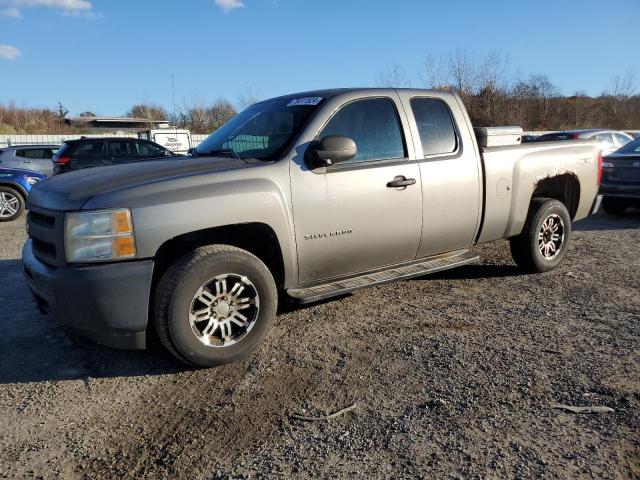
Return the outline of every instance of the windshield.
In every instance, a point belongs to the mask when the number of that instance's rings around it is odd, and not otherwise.
[[[207,138],[195,148],[194,155],[230,155],[244,159],[249,158],[254,158],[262,160],[273,160],[285,150],[315,110],[322,99],[313,96],[313,102],[303,101],[309,99],[278,99],[261,102],[250,107],[237,115]]]
[[[637,139],[632,141],[628,143],[624,146],[619,149],[616,153],[630,154],[639,153],[640,153],[640,138]]]

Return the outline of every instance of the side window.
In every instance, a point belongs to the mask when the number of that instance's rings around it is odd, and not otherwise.
[[[597,133],[596,135],[596,139],[600,142],[608,146],[613,146],[613,141],[610,133]]]
[[[165,149],[159,146],[155,145],[151,143],[143,142],[135,142],[135,146],[137,147],[138,155],[139,157],[144,158],[161,157],[166,155]]]
[[[24,151],[25,153],[25,158],[34,159],[41,159],[46,158],[44,149],[28,149]]]
[[[111,140],[107,142],[108,147],[107,156],[115,160],[129,158],[133,155],[129,152],[129,147],[131,142],[127,141],[111,141]]]
[[[421,141],[424,156],[451,153],[457,149],[457,137],[451,114],[448,107],[444,101],[432,98],[413,98],[411,101],[411,106],[416,122]]]
[[[26,155],[26,150],[22,149],[18,149],[20,150],[16,150],[15,155],[17,157],[23,158],[27,158]]]
[[[357,154],[355,158],[344,163],[354,163],[387,159],[402,158],[406,156],[401,128],[395,107],[391,99],[381,98],[375,98],[356,101],[345,106],[333,117],[320,133],[319,138],[335,135],[351,137],[357,143]]]
[[[101,157],[103,153],[104,142],[88,142],[80,145],[76,148],[73,154],[73,158],[92,158],[90,159]]]
[[[631,140],[624,135],[619,133],[614,132],[613,135],[617,144],[620,146],[623,146],[630,142]]]

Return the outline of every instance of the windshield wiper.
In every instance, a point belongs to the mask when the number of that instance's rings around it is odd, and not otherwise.
[[[236,158],[240,160],[244,159],[238,155],[233,149],[228,148],[226,149],[217,149],[211,150],[204,152],[200,152],[196,150],[197,156],[229,156],[232,158]]]

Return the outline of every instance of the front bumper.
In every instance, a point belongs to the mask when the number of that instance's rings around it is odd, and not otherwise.
[[[145,349],[150,293],[153,270],[153,260],[147,260],[87,266],[52,267],[37,259],[33,253],[30,239],[24,245],[22,255],[24,272],[32,292],[39,306],[49,315],[83,336],[97,343],[121,349]]]

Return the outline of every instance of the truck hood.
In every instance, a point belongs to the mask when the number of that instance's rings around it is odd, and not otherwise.
[[[250,163],[236,158],[203,157],[193,158],[185,157],[181,159],[172,159],[131,163],[84,169],[54,176],[37,184],[31,191],[28,200],[29,205],[51,210],[79,210],[90,199],[96,196],[152,183],[168,181],[173,179],[250,167]]]

